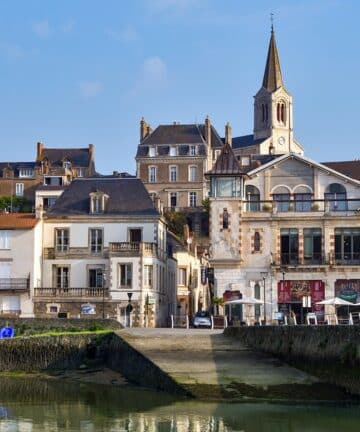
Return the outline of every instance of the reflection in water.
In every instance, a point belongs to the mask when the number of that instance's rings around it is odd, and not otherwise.
[[[353,405],[345,406],[322,406],[318,405],[302,406],[291,405],[222,403],[207,403],[185,400],[175,400],[168,395],[131,387],[114,387],[91,384],[71,383],[67,381],[43,380],[28,378],[0,378],[0,432],[58,432],[62,431],[101,432],[129,431],[136,432],[226,432],[231,431],[258,432],[337,431],[358,432],[360,419],[359,406]]]

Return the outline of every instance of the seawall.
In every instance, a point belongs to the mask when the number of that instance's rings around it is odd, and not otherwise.
[[[355,394],[360,394],[360,326],[279,326],[255,327],[230,327],[225,330],[224,334],[242,342],[255,351],[262,352],[273,355],[298,368],[314,375],[329,383],[342,387]]]

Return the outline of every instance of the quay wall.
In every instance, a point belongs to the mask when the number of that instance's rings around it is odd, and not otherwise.
[[[229,327],[224,331],[225,335],[237,338],[252,349],[270,354],[283,360],[288,363],[314,375],[329,383],[343,387],[355,394],[360,394],[360,326],[253,326],[251,327]]]

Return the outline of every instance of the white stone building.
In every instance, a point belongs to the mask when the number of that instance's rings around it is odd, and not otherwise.
[[[175,290],[175,268],[167,251],[166,226],[161,216],[154,206],[141,181],[132,177],[100,177],[74,180],[43,217],[43,253],[41,282],[35,287],[34,306],[36,316],[56,316],[59,312],[75,317],[88,314],[115,318],[129,325],[129,304],[132,326],[163,326],[172,310]]]
[[[0,214],[0,317],[33,317],[33,304],[32,300],[33,288],[39,281],[41,269],[41,226],[35,218],[35,215],[23,213]]]

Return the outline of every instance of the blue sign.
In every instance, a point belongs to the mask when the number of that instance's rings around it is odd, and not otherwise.
[[[0,338],[13,338],[15,334],[15,330],[11,327],[4,327],[0,329]]]
[[[96,314],[95,305],[89,304],[85,304],[81,305],[81,314],[87,314],[89,315]]]

